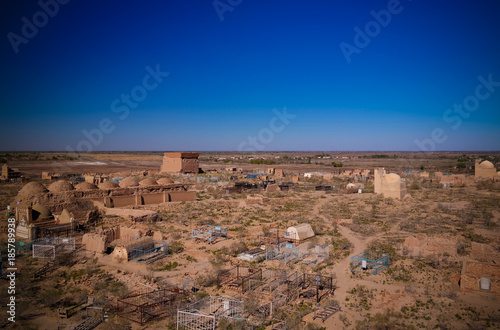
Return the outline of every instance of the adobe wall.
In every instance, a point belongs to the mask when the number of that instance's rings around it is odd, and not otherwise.
[[[85,248],[87,250],[99,253],[105,253],[111,242],[115,240],[120,238],[120,228],[113,228],[102,231],[98,233],[85,233],[82,239],[82,244]]]
[[[470,261],[466,261],[463,267],[463,273],[468,274],[481,276],[483,275],[487,275],[500,278],[500,265],[491,264],[487,263]]]
[[[334,175],[330,173],[323,175],[323,179],[326,180],[332,180],[334,177]]]
[[[463,266],[460,283],[461,290],[484,291],[480,289],[480,280],[483,275],[490,278],[490,293],[500,294],[500,265],[491,264],[487,263],[471,261],[466,261]]]
[[[452,175],[445,175],[441,176],[441,178],[440,182],[443,184],[459,185],[466,184],[466,178],[464,174],[456,174]]]
[[[460,284],[460,289],[462,290],[481,291],[486,291],[480,289],[480,282],[481,276],[477,276],[466,274],[465,275],[461,275]],[[489,292],[496,294],[500,294],[500,279],[491,277],[490,280],[490,288]]]
[[[142,233],[139,229],[124,227],[120,227],[120,240],[125,242],[137,240],[135,239],[138,238],[142,237]]]
[[[191,152],[175,152],[173,153],[164,153],[163,161],[160,172],[169,173],[199,173],[199,160],[198,162],[199,153]]]
[[[377,194],[381,194],[382,192],[382,177],[383,177],[385,173],[385,169],[381,168],[376,168],[374,171],[374,192]]]
[[[76,199],[93,199],[98,201],[102,201],[102,198],[108,196],[113,196],[113,198],[124,196],[131,196],[135,194],[161,193],[165,191],[167,192],[176,191],[184,191],[184,185],[180,184],[172,184],[165,186],[156,186],[136,188],[118,188],[103,190],[97,189],[81,191],[76,190],[53,193],[54,192],[49,192],[42,194],[30,199],[19,199],[14,201],[25,202],[32,202],[37,201],[44,205],[64,204]],[[60,207],[56,209],[51,209],[51,211],[56,213],[61,212],[63,207]],[[14,203],[12,206],[15,207]]]
[[[166,191],[162,193],[150,194],[146,194],[142,195],[142,199],[143,205],[158,204],[166,202],[170,201],[169,200],[169,195]]]
[[[86,233],[85,235],[84,233],[82,240],[82,244],[86,250],[99,253],[103,253],[106,252],[109,243],[106,240],[105,236],[100,235],[98,234],[90,233]]]
[[[391,198],[402,199],[406,193],[406,188],[404,183],[402,182],[390,182],[382,180],[381,184],[381,188],[383,196],[386,198]]]
[[[180,173],[182,169],[182,159],[180,158],[172,158],[167,156],[163,156],[163,161],[160,172],[167,173]]]
[[[173,191],[171,192],[153,193],[142,195],[118,196],[112,196],[104,197],[104,206],[108,208],[119,207],[136,206],[143,205],[158,204],[166,202],[173,202],[192,201],[196,200],[196,192],[192,191]]]
[[[171,203],[172,202],[193,201],[197,200],[196,199],[196,192],[192,191],[180,191],[178,192],[170,192],[169,194]]]
[[[130,196],[121,196],[105,197],[104,199],[104,203],[105,207],[111,208],[114,207],[123,207],[133,205],[138,205],[137,202],[137,195],[132,195]]]
[[[181,173],[198,173],[199,171],[199,163],[198,158],[183,158],[182,160],[181,169]]]

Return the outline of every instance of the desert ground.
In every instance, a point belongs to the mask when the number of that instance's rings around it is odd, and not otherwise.
[[[63,325],[78,325],[88,317],[89,305],[101,308],[106,317],[95,329],[176,329],[178,313],[191,303],[212,297],[226,296],[242,302],[245,309],[236,317],[221,316],[216,325],[220,329],[467,329],[500,328],[500,292],[461,288],[462,273],[466,260],[500,266],[500,183],[496,180],[478,180],[474,176],[475,160],[487,159],[498,168],[500,153],[443,152],[429,153],[387,152],[273,152],[261,153],[201,152],[199,159],[200,174],[165,174],[159,172],[162,162],[162,152],[67,154],[61,153],[0,153],[0,161],[22,173],[24,182],[0,182],[0,201],[4,210],[0,216],[0,247],[5,277],[0,282],[0,304],[7,306],[10,281],[6,280],[7,238],[8,204],[14,211],[22,189],[28,182],[37,182],[49,187],[52,182],[41,178],[42,171],[60,174],[58,179],[77,184],[72,178],[88,173],[99,174],[109,179],[126,177],[159,179],[164,177],[196,194],[196,200],[109,208],[96,199],[90,203],[71,200],[64,205],[74,213],[96,210],[98,216],[87,223],[78,218],[79,226],[71,235],[76,241],[76,253],[60,253],[52,260],[33,258],[30,252],[16,254],[16,323],[8,322],[3,314],[0,326],[15,329],[55,329]],[[148,264],[116,258],[117,247],[130,244],[119,240],[112,242],[105,253],[90,251],[82,243],[84,235],[97,234],[118,227],[141,232],[144,237],[153,232],[168,244],[168,255]],[[156,292],[167,288],[177,294],[172,302],[150,320],[141,324],[119,314],[117,302],[138,293]],[[297,224],[310,224],[315,236],[291,243],[300,254],[285,263],[283,259],[245,261],[237,256],[251,249],[268,249],[273,246],[273,239]],[[382,168],[403,178],[407,191],[403,198],[386,198],[374,192],[374,168]],[[276,291],[266,291],[279,276],[275,274],[323,276],[333,284],[331,290],[313,283],[290,289],[289,281],[280,282]],[[381,256],[388,255],[390,263],[374,275],[372,269],[353,271],[352,258],[365,251]],[[192,238],[193,230],[205,225],[227,228],[227,237],[217,237],[213,243]],[[238,286],[220,281],[232,268],[247,272],[250,279],[258,271],[266,275]],[[468,180],[443,186],[436,174],[464,175]],[[262,181],[293,182],[290,189],[263,189]],[[268,168],[283,169],[285,177],[267,174]],[[242,190],[235,189],[235,181],[256,185]],[[368,175],[341,174],[356,169],[370,171]],[[362,190],[347,188],[348,183],[363,184]],[[134,217],[137,212],[147,212],[155,217]],[[335,311],[323,320],[320,316],[322,311]],[[316,253],[318,247],[327,248],[328,255]],[[61,317],[60,309],[67,311],[67,317]],[[246,177],[247,173],[258,173],[257,177]],[[49,269],[38,277],[43,266]],[[325,294],[319,299],[314,290]],[[276,306],[269,311],[270,301]]]

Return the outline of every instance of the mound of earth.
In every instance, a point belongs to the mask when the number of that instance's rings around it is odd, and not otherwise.
[[[61,192],[74,190],[75,189],[71,183],[67,181],[61,180],[60,180],[51,184],[48,188],[49,191],[52,192],[56,193]]]
[[[142,186],[153,186],[157,185],[157,182],[153,179],[151,178],[147,178],[139,182],[139,185]]]
[[[168,178],[161,178],[157,180],[157,184],[162,185],[166,185],[173,184],[174,182],[174,181]]]
[[[91,183],[87,182],[82,182],[75,186],[76,190],[80,191],[87,190],[91,190],[98,189],[97,186]]]
[[[108,181],[102,182],[104,183],[99,184],[99,189],[103,190],[116,188],[119,187],[116,183]]]
[[[18,195],[21,199],[26,199],[34,197],[47,193],[48,191],[41,183],[37,182],[29,182],[21,189]]]
[[[136,186],[138,185],[138,180],[134,177],[130,176],[125,178],[121,181],[120,180],[119,186],[123,188],[126,188]]]

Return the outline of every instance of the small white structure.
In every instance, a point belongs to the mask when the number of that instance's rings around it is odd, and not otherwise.
[[[360,189],[364,189],[364,184],[362,183],[350,183],[346,185],[346,188],[349,189],[354,189],[358,190]]]
[[[287,231],[284,234],[286,239],[287,238],[292,239],[297,241],[301,241],[315,236],[315,234],[310,224],[306,223],[304,224],[299,224],[294,226],[288,227]]]
[[[237,258],[242,260],[253,261],[259,261],[265,259],[265,248],[264,250],[260,248],[254,248],[256,249],[249,250],[245,252],[239,254]]]

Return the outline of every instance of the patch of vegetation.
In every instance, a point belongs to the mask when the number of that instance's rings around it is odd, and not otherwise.
[[[174,261],[175,262],[171,262],[165,263],[165,264],[161,266],[156,269],[158,271],[170,271],[174,269],[179,266],[181,265],[176,262]]]
[[[250,159],[250,164],[255,164],[259,165],[263,164],[268,165],[273,165],[277,163],[273,160],[259,159],[252,159],[251,161]]]
[[[171,243],[169,247],[169,253],[174,254],[182,252],[184,249],[185,248],[183,243],[179,241],[175,241]]]

